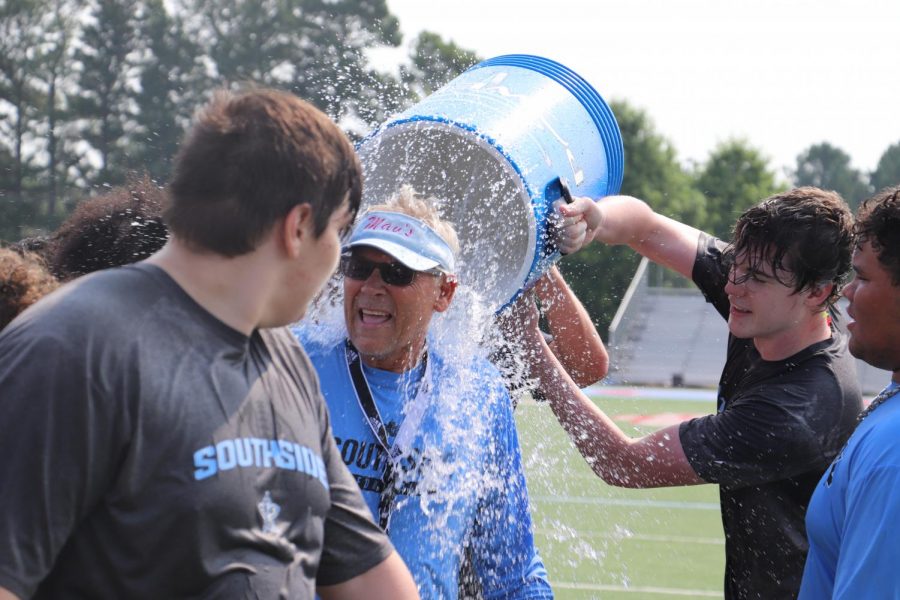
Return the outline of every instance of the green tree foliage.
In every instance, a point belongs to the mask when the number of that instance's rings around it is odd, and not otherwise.
[[[39,168],[37,162],[40,145],[38,130],[40,126],[40,93],[33,74],[37,60],[35,50],[41,42],[42,3],[37,0],[10,0],[0,3],[0,138],[5,142],[0,151],[0,235],[17,236],[21,233],[20,222],[39,220],[41,215],[36,211],[32,201],[38,186],[37,177]]]
[[[125,180],[127,159],[125,155],[126,142],[125,133],[132,121],[130,80],[133,76],[134,58],[131,54],[135,47],[136,34],[135,5],[131,0],[92,0],[89,9],[90,20],[81,33],[81,42],[74,56],[79,69],[78,94],[72,96],[72,105],[81,122],[80,135],[96,151],[100,165],[96,171],[87,158],[79,163],[79,170],[84,177],[100,183],[117,184]]]
[[[461,48],[452,41],[444,40],[437,34],[423,31],[412,44],[408,64],[400,66],[399,78],[389,74],[368,72],[369,84],[364,87],[368,90],[356,101],[357,116],[371,129],[384,121],[387,117],[406,108],[430,94],[457,76],[471,66],[481,60],[474,52]]]
[[[398,46],[401,40],[398,21],[388,10],[385,0],[362,2],[347,0],[299,0],[292,2],[281,0],[187,0],[194,34],[211,63],[216,84],[254,83],[289,90],[317,105],[335,118],[357,113],[357,103],[368,104],[372,94],[371,87],[382,81],[368,66],[365,49],[377,45]]]
[[[370,70],[365,50],[377,44],[399,45],[399,24],[383,0],[364,2],[345,0],[220,0],[6,0],[0,3],[0,218],[3,238],[14,239],[37,227],[51,227],[65,216],[60,214],[95,185],[120,183],[129,171],[149,172],[161,184],[168,178],[170,160],[193,111],[215,86],[249,83],[289,89],[323,107],[335,117],[354,116],[366,105],[373,120],[392,108],[388,98],[397,98],[395,108],[412,101],[402,93],[399,78]]]
[[[658,212],[698,227],[703,227],[706,214],[702,195],[694,189],[690,176],[680,166],[673,146],[656,131],[648,114],[622,101],[610,103],[622,134],[625,153],[625,168],[621,193],[643,199]],[[562,260],[561,267],[570,285],[585,306],[600,331],[606,331],[636,269],[640,256],[627,247],[607,247],[600,244],[593,244],[587,248]]]
[[[163,0],[145,0],[144,12],[139,21],[139,90],[134,93],[136,130],[131,140],[130,163],[131,170],[146,172],[155,181],[165,181],[169,178],[172,159],[194,109],[200,102],[206,81],[201,62],[202,55],[198,45],[190,39],[182,18],[167,11]]]
[[[453,42],[445,40],[435,33],[422,31],[412,45],[411,63],[401,68],[401,80],[415,97],[421,98],[431,94],[461,73],[481,60],[479,56],[473,52],[460,47]]]
[[[871,175],[871,188],[876,191],[888,187],[900,185],[900,141],[887,148],[880,158],[875,170]]]
[[[249,83],[286,89],[314,102],[347,128],[362,133],[430,93],[479,60],[475,54],[428,31],[415,38],[408,61],[397,74],[380,72],[371,67],[367,50],[377,46],[399,46],[401,39],[399,23],[382,0],[0,0],[0,238],[13,239],[52,227],[90,187],[121,182],[130,171],[147,171],[162,185],[168,177],[170,160],[194,109],[216,87]],[[647,115],[622,102],[613,105],[625,138],[626,168],[622,192],[646,199],[656,210],[696,226],[725,235],[738,209],[771,193],[775,181],[756,152],[739,146],[719,148],[698,173],[699,187],[691,186],[691,176],[679,166],[674,148],[655,131]],[[564,260],[563,266],[575,284],[599,324],[607,324],[638,260],[630,250],[594,248]],[[896,182],[897,147],[890,148],[872,177],[872,182]]]
[[[39,103],[44,123],[43,134],[47,158],[46,167],[41,171],[39,181],[44,191],[45,203],[43,208],[35,207],[47,220],[47,225],[57,223],[63,218],[59,213],[59,201],[64,189],[71,184],[71,167],[79,162],[75,148],[79,137],[71,120],[65,90],[73,88],[75,79],[72,52],[72,42],[78,30],[76,17],[80,4],[78,0],[51,0],[46,3],[41,27],[43,32],[40,43],[35,49],[34,77],[41,96]]]
[[[797,157],[797,167],[794,176],[794,185],[799,186],[813,186],[838,192],[851,207],[855,209],[863,199],[869,195],[870,189],[861,172],[852,167],[850,157],[842,150],[826,142],[812,145]]]
[[[25,181],[29,174],[29,159],[26,147],[36,110],[36,93],[31,75],[34,64],[33,49],[40,39],[41,4],[35,0],[12,0],[0,4],[0,99],[6,103],[8,108],[0,119],[0,134],[11,141],[9,154],[10,162],[6,163],[9,170],[6,175],[12,194],[21,195],[26,186]]]
[[[769,166],[768,161],[759,150],[751,147],[746,141],[735,139],[719,144],[696,174],[696,187],[705,196],[707,217],[704,230],[723,239],[729,239],[735,221],[743,211],[781,189],[776,183],[776,176]]]

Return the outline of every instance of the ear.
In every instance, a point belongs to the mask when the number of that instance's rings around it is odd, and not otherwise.
[[[294,206],[285,216],[281,225],[281,231],[284,242],[284,249],[291,258],[296,258],[301,255],[304,245],[312,240],[314,231],[312,220],[312,208],[308,203],[302,203]]]
[[[824,284],[818,284],[806,290],[806,305],[814,312],[823,311],[825,303],[836,285],[832,282]]]
[[[458,283],[455,275],[445,275],[441,275],[441,279],[439,295],[434,302],[433,308],[435,312],[443,312],[447,310],[455,293]]]

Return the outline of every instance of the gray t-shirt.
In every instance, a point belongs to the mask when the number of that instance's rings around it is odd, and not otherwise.
[[[0,430],[4,456],[0,463],[0,585],[23,597],[160,598],[313,598],[315,584],[339,584],[381,563],[393,548],[373,522],[356,486],[337,453],[317,378],[301,348],[287,330],[255,331],[249,338],[223,324],[192,300],[167,274],[152,265],[134,265],[81,278],[34,306],[0,334]]]

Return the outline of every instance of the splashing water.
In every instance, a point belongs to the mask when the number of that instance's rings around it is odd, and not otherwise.
[[[434,493],[404,497],[401,502],[417,502],[430,520],[429,529],[420,533],[431,543],[440,543],[447,556],[459,556],[458,540],[447,540],[443,534],[460,506],[491,489],[499,489],[503,484],[494,468],[471,469],[485,439],[491,444],[491,411],[495,399],[487,398],[478,378],[463,375],[493,357],[511,391],[528,389],[527,369],[520,352],[506,341],[493,319],[495,313],[558,257],[547,240],[544,219],[548,219],[546,180],[572,166],[569,160],[557,164],[550,149],[564,141],[549,138],[550,124],[530,118],[517,119],[507,108],[520,101],[476,91],[473,107],[494,103],[507,135],[500,140],[440,117],[393,123],[361,143],[358,150],[364,170],[364,206],[385,203],[403,184],[411,185],[419,194],[436,199],[441,216],[455,225],[461,247],[458,259],[459,287],[448,311],[434,315],[429,332],[429,352],[439,356],[455,375],[430,384],[436,393],[412,395],[404,408],[404,421],[395,437],[398,446],[425,467],[415,473],[419,486]],[[340,280],[334,280],[309,316],[320,324],[315,334],[319,343],[339,345],[346,335]],[[580,561],[601,562],[606,549],[598,550],[562,520],[543,519],[552,540],[574,549]],[[537,443],[537,450],[523,455],[527,470],[541,477],[552,472],[554,478],[573,471],[557,449]],[[441,418],[439,448],[426,448],[424,459],[412,456],[424,420],[437,413]],[[512,162],[499,144],[520,142],[528,147],[528,162]],[[541,97],[548,99],[566,95],[565,91],[547,89]],[[602,168],[593,166],[586,172],[599,180],[606,176]],[[546,422],[548,427],[559,427],[552,415]],[[542,181],[530,187],[529,177],[534,175]],[[538,112],[549,110],[542,104]]]

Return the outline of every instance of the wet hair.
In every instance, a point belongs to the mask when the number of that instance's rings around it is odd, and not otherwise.
[[[813,187],[800,187],[768,198],[743,213],[736,222],[728,255],[732,261],[737,257],[746,258],[749,274],[765,271],[762,267],[768,266],[777,281],[792,288],[796,293],[828,283],[835,284],[824,305],[832,305],[837,299],[850,271],[853,242],[853,217],[845,202],[837,193]],[[790,272],[790,279],[785,282],[779,272]]]
[[[900,286],[900,186],[884,189],[862,203],[858,211],[855,229],[857,236],[856,244],[870,243],[880,262],[890,274],[893,286]]]
[[[333,213],[347,199],[352,217],[359,208],[362,189],[362,174],[359,161],[347,136],[323,113],[308,103],[286,92],[264,89],[256,89],[237,93],[219,91],[199,114],[174,163],[174,175],[169,187],[170,203],[164,211],[165,222],[178,239],[193,247],[231,257],[251,252],[278,221],[297,205],[309,204],[312,209],[315,237],[324,232]]]
[[[161,248],[166,242],[168,234],[162,219],[162,212],[165,196],[164,192],[146,176],[122,186],[113,188],[106,193],[82,202],[54,233],[48,261],[52,272],[62,280],[69,280],[98,270],[130,264],[148,257]]]
[[[449,246],[455,255],[458,255],[460,248],[457,234],[454,225],[449,221],[442,219],[439,209],[440,201],[433,197],[425,197],[421,195],[410,185],[404,185],[385,203],[368,206],[365,212],[379,211],[398,212],[417,219],[425,223],[435,231]]]
[[[0,248],[0,331],[4,328],[20,313],[45,295],[58,287],[58,282],[46,268],[44,263],[38,255],[28,252],[22,252],[13,248]]]

